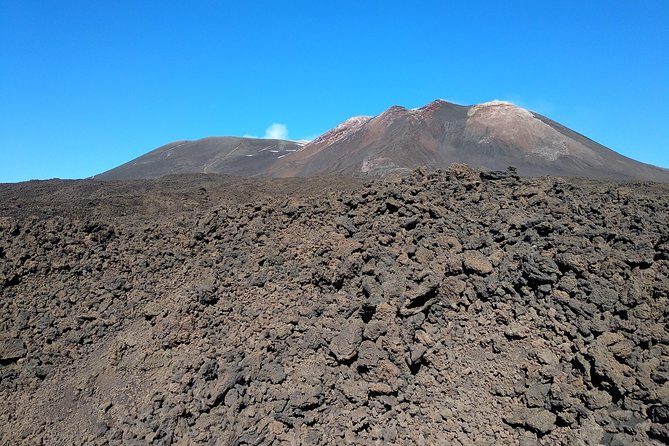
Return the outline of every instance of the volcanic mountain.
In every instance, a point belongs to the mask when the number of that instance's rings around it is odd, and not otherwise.
[[[669,170],[638,162],[617,153],[545,117],[507,102],[494,101],[472,106],[464,106],[438,100],[415,110],[395,105],[376,117],[360,116],[351,118],[307,144],[287,141],[234,138],[207,138],[203,140],[168,144],[126,164],[97,176],[101,179],[153,178],[172,173],[221,173],[248,176],[292,177],[341,174],[358,176],[377,175],[406,171],[422,165],[430,170],[448,167],[451,163],[463,163],[482,170],[502,170],[514,165],[522,176],[542,176],[546,175],[657,181],[669,181]]]
[[[178,141],[167,144],[145,154],[136,159],[94,177],[95,179],[106,180],[149,179],[172,174],[199,173],[213,173],[243,176],[263,176],[270,167],[283,157],[300,149],[303,144],[298,142],[280,140],[233,137],[209,137],[194,141]]]

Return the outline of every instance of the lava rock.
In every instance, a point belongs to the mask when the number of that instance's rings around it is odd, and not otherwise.
[[[17,338],[8,338],[4,339],[0,339],[0,363],[7,363],[16,361],[26,356],[27,352],[25,344],[21,339]]]
[[[330,350],[337,360],[341,362],[351,361],[358,353],[358,348],[362,341],[363,325],[361,321],[352,321],[343,325],[340,332],[334,337],[330,343]]]
[[[471,272],[482,275],[487,275],[493,271],[493,267],[491,262],[484,255],[477,251],[465,251],[463,254],[463,263],[465,271]]]
[[[554,414],[547,410],[539,408],[523,408],[516,413],[510,414],[504,417],[504,421],[510,425],[516,427],[522,427],[542,435],[549,433],[554,429],[557,418]]]

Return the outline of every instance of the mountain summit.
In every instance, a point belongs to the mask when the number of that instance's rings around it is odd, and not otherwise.
[[[617,153],[543,116],[507,102],[496,101],[470,106],[462,106],[437,99],[426,106],[414,109],[394,105],[378,116],[358,116],[349,119],[310,142],[303,144],[287,141],[234,138],[209,138],[197,141],[168,144],[124,165],[94,177],[101,179],[153,178],[172,173],[221,173],[248,176],[292,177],[340,174],[347,175],[383,175],[423,166],[432,169],[443,168],[453,163],[463,163],[479,169],[502,170],[514,165],[523,176],[542,176],[546,175],[657,181],[669,181],[669,170],[638,162]]]
[[[347,123],[308,144],[294,154],[279,161],[270,171],[274,176],[307,176],[327,174],[380,174],[412,168],[422,165],[433,168],[444,167],[452,163],[464,163],[476,168],[499,170],[511,166],[517,167],[520,175],[535,176],[550,175],[664,181],[669,180],[669,171],[629,159],[547,118],[507,102],[494,101],[467,107],[439,100],[417,109],[394,106],[378,116],[361,121],[343,131],[338,131],[335,138],[327,136]]]

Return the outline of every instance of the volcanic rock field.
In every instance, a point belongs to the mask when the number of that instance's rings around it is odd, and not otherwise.
[[[214,175],[183,175],[136,181],[50,181],[0,185],[0,445],[277,445],[281,444],[612,445],[659,445],[669,442],[669,184],[519,177],[512,172],[483,173],[455,164],[446,170],[372,179],[340,178],[245,179]]]

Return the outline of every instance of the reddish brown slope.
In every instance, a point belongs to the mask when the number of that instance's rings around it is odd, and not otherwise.
[[[429,168],[443,168],[452,163],[464,163],[474,167],[495,170],[515,166],[522,175],[536,176],[551,175],[660,181],[669,181],[669,171],[627,158],[544,117],[508,103],[496,101],[468,107],[437,100],[424,107],[411,110],[396,106],[375,117],[346,122],[296,152],[277,161],[269,170],[269,174],[275,176],[308,176],[328,174],[382,174],[423,165]]]

